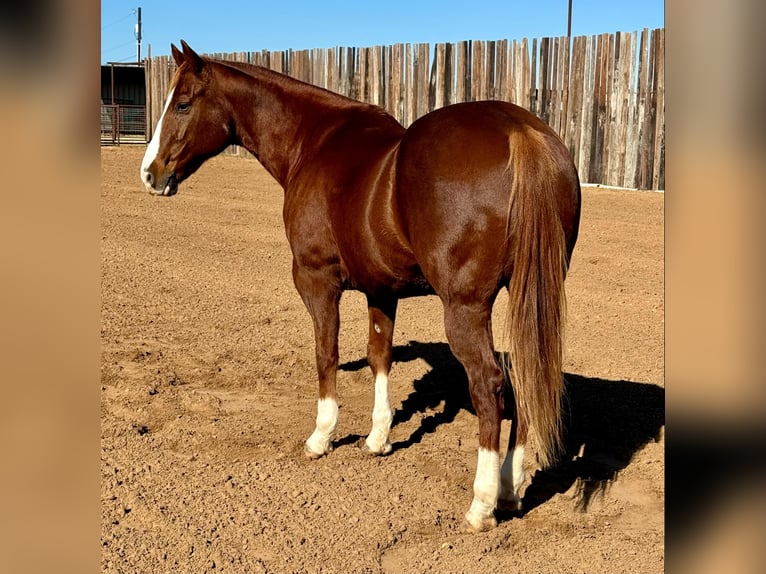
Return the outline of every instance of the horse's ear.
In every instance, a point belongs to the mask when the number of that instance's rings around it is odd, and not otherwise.
[[[174,44],[171,44],[171,52],[174,60],[177,66],[179,66],[183,63],[184,59],[183,55]]]
[[[183,51],[183,57],[185,61],[189,63],[194,72],[197,73],[201,72],[204,66],[204,62],[202,58],[193,50],[189,47],[187,43],[182,39],[181,44]]]

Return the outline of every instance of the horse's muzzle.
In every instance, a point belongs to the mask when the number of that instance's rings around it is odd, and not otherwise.
[[[178,181],[174,174],[170,174],[161,185],[155,185],[155,179],[153,175],[150,171],[147,170],[143,172],[143,181],[150,194],[158,196],[172,196],[176,194],[178,190]]]

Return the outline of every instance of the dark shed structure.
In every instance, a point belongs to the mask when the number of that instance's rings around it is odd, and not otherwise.
[[[101,66],[101,144],[130,142],[145,143],[147,131],[146,126],[146,91],[145,70],[142,63],[111,63]]]

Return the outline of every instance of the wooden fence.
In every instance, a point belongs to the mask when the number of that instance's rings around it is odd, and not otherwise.
[[[406,126],[428,111],[453,103],[484,99],[498,99],[513,102],[535,112],[557,131],[571,152],[583,182],[643,189],[664,189],[664,63],[665,29],[636,32],[526,40],[466,41],[453,44],[401,44],[363,48],[336,48],[293,51],[217,53],[207,55],[226,60],[242,61],[264,66],[347,96],[383,107]],[[149,135],[158,121],[176,64],[166,55],[146,59],[147,109]]]

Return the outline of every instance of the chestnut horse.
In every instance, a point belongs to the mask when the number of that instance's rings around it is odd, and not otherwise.
[[[316,459],[332,451],[338,415],[336,372],[338,364],[339,301],[344,290],[359,290],[367,297],[369,316],[368,360],[375,381],[372,428],[364,443],[371,454],[386,455],[392,450],[389,433],[393,417],[388,394],[388,376],[392,362],[392,338],[398,299],[435,293],[443,303],[446,333],[452,352],[465,368],[478,423],[479,448],[472,503],[465,517],[470,529],[478,531],[494,527],[496,505],[519,509],[524,450],[529,429],[537,436],[541,464],[553,463],[561,446],[562,359],[565,304],[564,280],[578,233],[581,200],[578,176],[567,148],[547,125],[528,111],[507,102],[487,101],[450,105],[421,117],[406,129],[380,107],[362,103],[257,66],[203,58],[182,41],[182,52],[171,46],[177,67],[163,111],[140,168],[141,180],[151,194],[168,196],[207,159],[235,143],[249,150],[284,189],[284,222],[293,257],[293,281],[313,321],[319,388],[315,430],[305,442],[306,456]],[[501,287],[509,290],[506,331],[510,366],[496,359],[490,314]],[[507,371],[515,399],[508,450],[501,466],[499,451]]]

